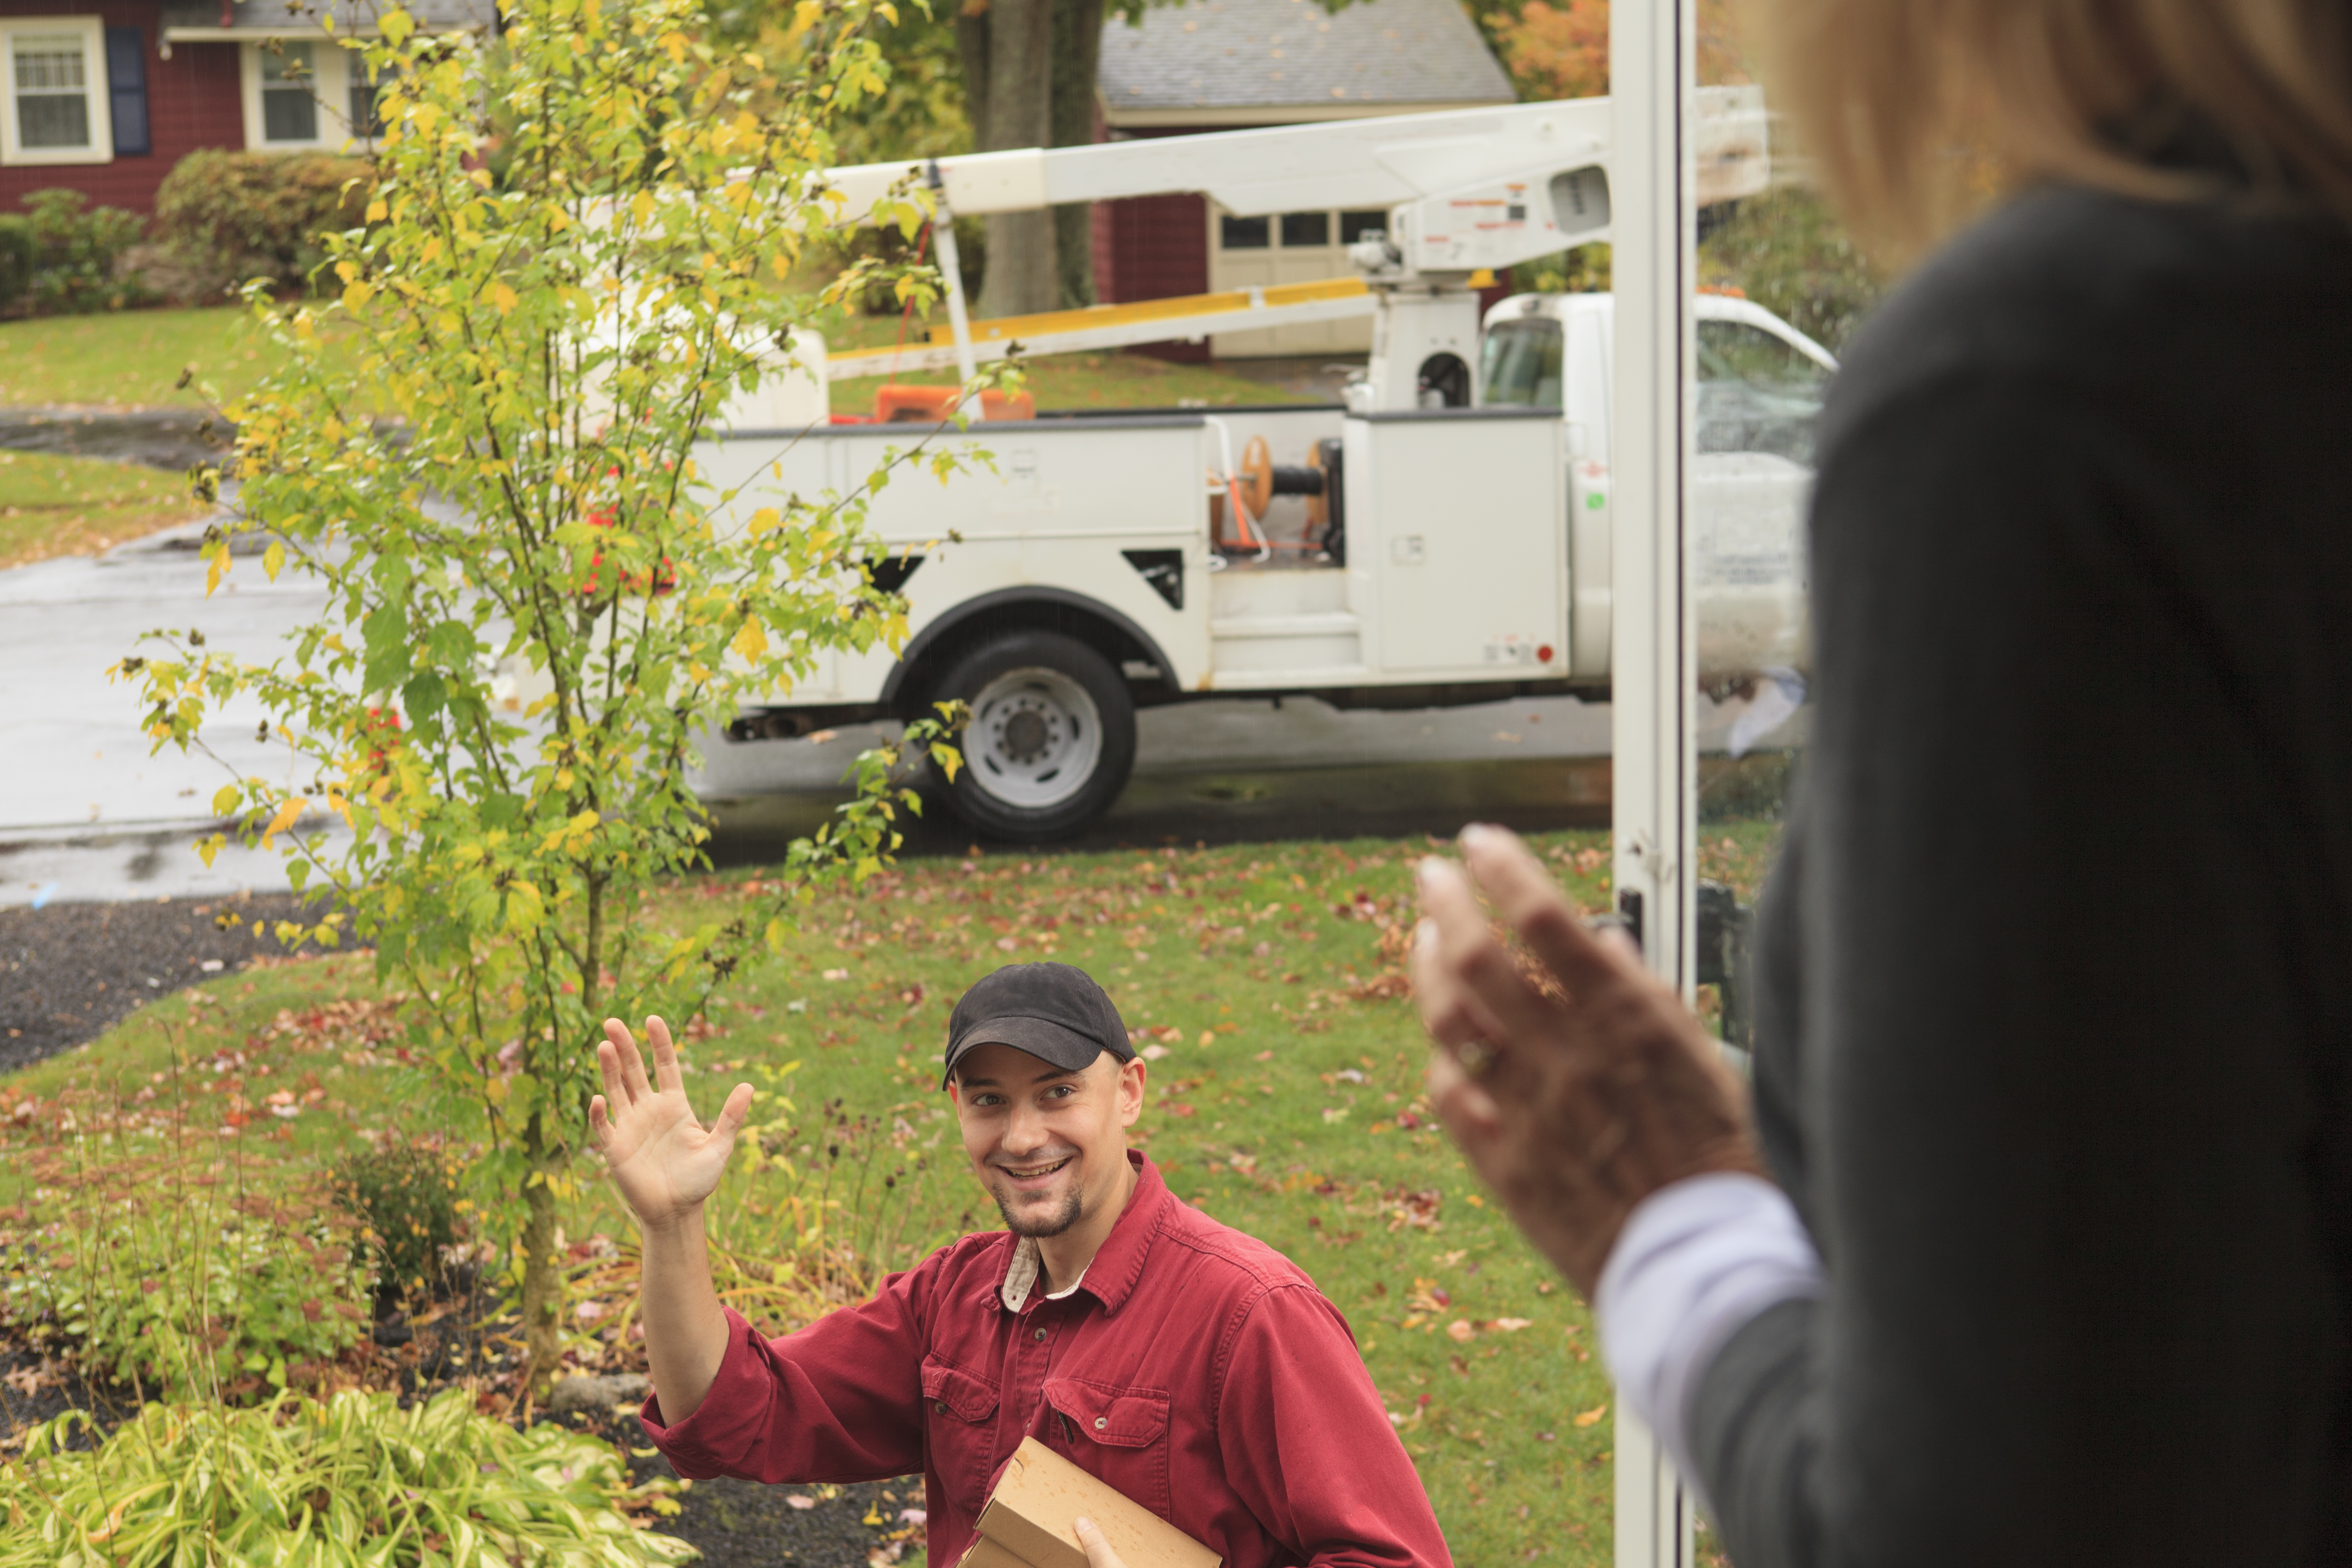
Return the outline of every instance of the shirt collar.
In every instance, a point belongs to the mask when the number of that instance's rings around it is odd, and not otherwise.
[[[1132,1290],[1173,1200],[1155,1165],[1140,1151],[1129,1150],[1126,1157],[1137,1173],[1137,1184],[1113,1230],[1077,1280],[1045,1299],[1059,1300],[1084,1287],[1102,1304],[1107,1315],[1116,1313]],[[1027,1301],[1040,1268],[1035,1240],[1023,1237],[1009,1252],[1005,1275],[992,1293],[1006,1310],[1018,1312]]]

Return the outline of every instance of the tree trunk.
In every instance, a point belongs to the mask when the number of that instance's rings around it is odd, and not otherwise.
[[[991,27],[989,0],[963,0],[955,16],[954,27],[964,88],[968,119],[973,133],[975,146],[983,146],[990,103],[988,95]]]
[[[557,1247],[557,1219],[554,1163],[545,1158],[535,1136],[528,1145],[534,1179],[527,1181],[523,1194],[526,1215],[521,1238],[525,1255],[521,1295],[527,1382],[534,1399],[543,1401],[560,1364],[562,1350],[561,1319],[564,1284]]]
[[[988,11],[986,116],[974,126],[979,151],[1046,146],[1052,128],[1053,25],[1056,0],[992,0]],[[993,214],[987,218],[987,254],[980,314],[994,318],[1050,310],[1060,304],[1053,211]]]
[[[1095,141],[1097,71],[1104,17],[1104,0],[1055,0],[1053,35],[1051,146],[1087,145]],[[1097,302],[1094,270],[1092,203],[1061,205],[1054,209],[1060,304],[1072,308],[1088,306]]]

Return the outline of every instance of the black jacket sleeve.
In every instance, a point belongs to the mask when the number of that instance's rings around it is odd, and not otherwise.
[[[2345,924],[2329,825],[2311,816],[2335,726],[2276,673],[2347,632],[2294,573],[2331,566],[2249,516],[2212,515],[2195,437],[2082,388],[1991,367],[1930,378],[1875,405],[1825,458],[1814,506],[1815,718],[1800,847],[1781,865],[1762,956],[1766,987],[1801,992],[1764,1005],[1758,1074],[1769,1142],[1830,1263],[1827,1297],[1770,1310],[1733,1337],[1701,1377],[1689,1415],[1698,1476],[1739,1568],[1805,1564],[2281,1563],[2314,1561],[2340,1519],[2347,1403],[2342,1204],[2326,1148],[2340,1149],[2345,1016],[2321,979],[2341,973]]]

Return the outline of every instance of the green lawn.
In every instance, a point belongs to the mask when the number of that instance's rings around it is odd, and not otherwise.
[[[242,307],[223,307],[47,319],[0,323],[0,405],[199,406],[194,389],[174,390],[182,370],[190,365],[228,401],[249,390],[278,360],[275,351],[257,336]],[[1141,355],[1113,353],[1054,356],[1031,362],[1030,386],[1040,408],[1171,406],[1188,402],[1214,405],[1292,402],[1290,395],[1208,364],[1175,364]],[[855,318],[826,334],[838,346],[887,344],[897,337],[898,322],[887,318]],[[840,381],[829,389],[835,413],[870,413],[882,376]],[[950,384],[951,375],[913,373],[898,380]]]
[[[194,390],[174,390],[183,370],[193,365],[196,380],[211,382],[226,400],[245,393],[277,363],[276,352],[259,339],[242,307],[214,307],[37,319],[0,323],[0,405],[201,406]]]
[[[1296,1258],[1347,1315],[1462,1563],[1607,1563],[1611,1539],[1610,1400],[1585,1311],[1483,1196],[1420,1098],[1425,1046],[1392,961],[1410,922],[1411,867],[1429,846],[1418,839],[908,862],[851,895],[818,902],[785,956],[741,976],[686,1047],[690,1071],[713,1109],[733,1081],[781,1082],[798,1108],[765,1141],[809,1181],[838,1179],[842,1213],[901,1265],[928,1241],[995,1221],[963,1166],[935,1066],[949,1010],[964,986],[999,963],[1051,957],[1082,965],[1108,985],[1131,1026],[1154,1030],[1150,1108],[1136,1133],[1181,1195]],[[380,1035],[364,960],[342,958],[261,968],[153,1005],[90,1047],[1,1082],[0,1173],[13,1143],[48,1133],[60,1089],[131,1107],[140,1089],[190,1096],[202,1129],[253,1118],[239,1137],[272,1139],[287,1154],[329,1157],[369,1131],[415,1136],[422,1087]],[[1607,904],[1605,839],[1563,832],[1535,840],[1588,909]],[[1719,827],[1703,848],[1704,873],[1749,885],[1760,862],[1761,835]],[[745,897],[740,872],[678,887],[665,917],[697,923]],[[592,1181],[565,1220],[571,1237],[630,1235],[625,1216]],[[739,1235],[775,1206],[752,1180],[727,1222]],[[310,1107],[281,1121],[263,1113],[269,1094]],[[853,1186],[860,1117],[867,1161]],[[0,1174],[0,1204],[21,1194]]]
[[[178,475],[110,461],[33,453],[0,451],[0,570],[58,555],[89,553],[201,515],[205,509],[190,500],[186,479]]]

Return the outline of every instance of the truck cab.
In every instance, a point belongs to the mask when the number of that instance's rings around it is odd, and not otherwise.
[[[1612,533],[1609,480],[1612,300],[1606,294],[1523,295],[1496,304],[1462,355],[1475,370],[1412,408],[1308,407],[1055,414],[974,424],[968,436],[992,453],[995,471],[889,487],[876,498],[869,522],[893,553],[887,583],[908,598],[911,637],[901,650],[827,655],[809,683],[742,717],[731,732],[741,741],[801,734],[838,723],[916,714],[948,698],[971,705],[964,768],[947,801],[978,828],[1003,838],[1044,839],[1075,830],[1110,805],[1132,766],[1138,707],[1217,697],[1310,695],[1340,707],[1426,708],[1608,689]],[[1815,422],[1833,358],[1769,311],[1739,298],[1699,298],[1699,454],[1690,510],[1704,673],[1722,684],[1804,663],[1801,528]],[[783,489],[844,494],[908,434],[906,426],[833,425],[772,435],[740,426],[706,449],[713,480],[752,495],[788,433],[777,476]]]

